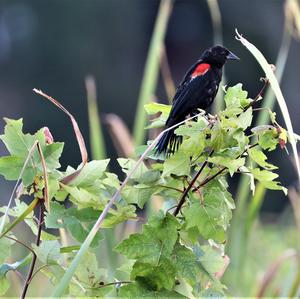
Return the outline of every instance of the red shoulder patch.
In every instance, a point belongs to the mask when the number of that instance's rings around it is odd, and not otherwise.
[[[202,63],[198,65],[195,69],[191,76],[191,78],[194,78],[200,75],[204,75],[211,67],[210,64],[204,63]]]

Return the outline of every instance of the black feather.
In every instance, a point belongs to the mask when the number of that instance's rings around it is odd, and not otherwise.
[[[237,59],[237,57],[224,47],[220,46],[215,46],[205,51],[197,62],[190,67],[177,89],[173,99],[173,105],[166,123],[166,127],[169,128],[185,120],[185,118],[199,109],[206,110],[212,103],[217,93],[220,82],[222,78],[222,68],[227,59]],[[177,136],[174,132],[176,128],[174,128],[164,133],[156,146],[156,154],[163,153],[168,156],[174,153],[178,148],[182,141],[182,136]],[[198,72],[198,67],[207,66],[203,72],[204,73]]]

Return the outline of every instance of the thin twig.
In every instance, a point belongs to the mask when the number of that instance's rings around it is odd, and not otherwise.
[[[193,189],[193,192],[197,191],[202,187],[212,180],[219,175],[225,170],[227,169],[227,167],[223,167],[223,168],[218,171],[218,172],[202,181],[197,187]]]
[[[192,180],[189,184],[188,186],[183,193],[175,210],[173,214],[176,217],[179,212],[186,199],[186,197],[188,193],[193,186],[197,179],[200,175],[207,164],[208,163],[208,159],[206,159],[204,163],[203,163],[201,167]],[[213,154],[213,150],[212,150],[209,155],[209,157]]]
[[[33,257],[28,274],[27,275],[26,279],[21,296],[22,299],[24,299],[26,296],[27,291],[32,277],[37,257],[34,253]],[[38,247],[40,244],[40,240],[41,236],[42,226],[44,215],[44,208],[43,203],[40,199],[39,204],[39,217],[38,230],[35,243]]]
[[[98,288],[102,288],[112,285],[116,285],[121,284],[119,285],[124,284],[129,284],[133,282],[131,281],[116,281],[118,282],[113,282],[102,285],[96,288],[100,289]]]
[[[197,187],[193,189],[193,193],[194,192],[198,190],[206,184],[222,173],[223,171],[227,169],[227,167],[223,167],[223,168],[218,171],[218,172],[202,181]],[[258,143],[256,143],[251,145],[241,153],[236,159],[240,158],[243,154],[244,155],[247,151],[248,150],[258,145]]]
[[[158,183],[157,187],[160,187],[172,190],[177,191],[181,193],[185,192],[184,191],[180,189],[173,187],[170,186],[160,185]]]
[[[29,284],[30,284],[35,275],[41,270],[46,267],[47,267],[51,266],[47,264],[40,266],[32,275],[28,283]]]
[[[28,249],[33,255],[33,256],[37,255],[35,253],[31,248],[21,241],[19,241],[19,240],[9,236],[5,235],[4,237],[12,240],[16,242],[17,243],[18,243]]]
[[[49,193],[48,180],[47,170],[46,163],[44,157],[43,152],[41,148],[40,144],[38,141],[37,146],[38,150],[41,160],[43,170],[44,182],[43,197],[45,205],[47,209],[47,211],[50,211]]]
[[[269,80],[266,78],[262,78],[263,82],[264,80],[264,84],[263,86],[255,98],[254,98],[253,102],[250,103],[250,106],[252,106],[261,98],[265,91],[265,90],[267,87],[269,83]]]

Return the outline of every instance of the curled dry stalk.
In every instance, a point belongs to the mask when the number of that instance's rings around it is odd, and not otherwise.
[[[58,101],[52,97],[48,95],[42,91],[35,88],[34,87],[33,91],[51,102],[66,114],[68,115],[72,123],[72,124],[74,131],[79,147],[81,155],[82,161],[81,168],[80,168],[74,172],[67,176],[62,179],[62,183],[67,184],[78,176],[81,171],[86,163],[87,163],[88,158],[87,151],[84,140],[78,125],[73,115]]]

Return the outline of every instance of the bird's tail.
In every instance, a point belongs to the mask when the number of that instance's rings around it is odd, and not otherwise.
[[[174,132],[175,129],[171,129],[163,134],[156,146],[155,151],[156,154],[164,153],[167,156],[169,156],[175,152],[178,148],[182,141],[182,137],[181,136],[177,136]]]

